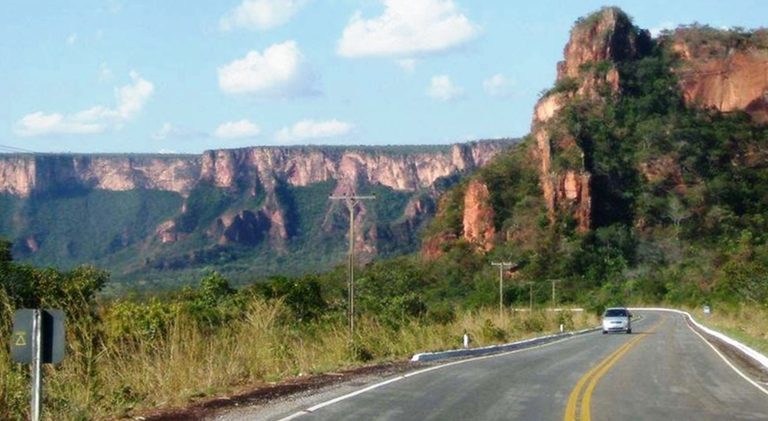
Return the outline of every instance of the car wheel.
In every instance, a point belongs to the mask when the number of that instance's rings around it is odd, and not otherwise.
[[[607,334],[607,331],[603,330],[602,333],[603,334]]]
[[[626,333],[629,334],[633,333],[632,332],[632,329],[630,328],[631,329],[627,329]]]

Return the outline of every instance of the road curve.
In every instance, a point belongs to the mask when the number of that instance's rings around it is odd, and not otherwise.
[[[633,325],[633,335],[617,334],[603,335],[598,332],[578,336],[542,347],[458,363],[407,377],[395,377],[387,384],[335,402],[316,402],[293,408],[289,406],[280,414],[261,415],[257,407],[239,414],[232,412],[219,419],[240,419],[355,420],[611,420],[621,419],[642,420],[768,420],[768,394],[744,379],[724,362],[707,343],[689,329],[682,315],[645,311],[636,311],[644,317]]]

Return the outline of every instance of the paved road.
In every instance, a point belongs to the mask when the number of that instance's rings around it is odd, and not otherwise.
[[[643,317],[633,327],[633,335],[619,334],[603,335],[598,332],[575,337],[539,348],[460,363],[395,380],[391,383],[308,412],[299,412],[321,402],[300,403],[291,408],[289,404],[281,414],[271,414],[265,418],[278,419],[293,415],[298,420],[570,420],[768,420],[768,395],[738,375],[700,338],[688,328],[682,315],[638,311]],[[258,408],[240,414],[242,419],[261,419]],[[237,419],[236,413],[230,413],[225,419]]]

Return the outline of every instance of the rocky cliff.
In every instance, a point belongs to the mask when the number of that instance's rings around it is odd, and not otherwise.
[[[630,133],[616,125],[635,125],[614,114],[624,98],[646,95],[655,87],[640,87],[648,77],[659,78],[656,83],[666,91],[657,94],[667,98],[657,104],[637,100],[635,108],[625,108],[625,112],[664,113],[678,106],[692,110],[712,111],[724,114],[746,112],[757,125],[768,123],[768,31],[720,30],[700,25],[684,26],[653,39],[647,30],[636,27],[624,12],[610,6],[576,21],[557,67],[557,76],[553,87],[544,93],[534,107],[529,140],[524,143],[529,160],[536,163],[540,189],[550,226],[563,222],[567,226],[573,223],[576,231],[586,232],[597,226],[618,222],[625,223],[634,218],[636,205],[627,198],[629,189],[640,189],[638,181],[664,186],[673,192],[683,195],[692,179],[680,162],[682,156],[668,143],[676,124],[646,121],[631,127],[646,130],[645,134]],[[464,200],[442,201],[437,215],[443,225],[461,224],[459,228],[439,231],[425,240],[423,254],[430,258],[439,257],[447,242],[460,238],[487,251],[493,247],[492,232],[504,227],[489,225],[489,219],[478,215],[492,215],[499,208],[480,209],[487,200],[482,194],[488,187],[480,174],[462,192]],[[739,156],[740,165],[762,161],[754,146]],[[464,217],[448,222],[443,207],[459,208]],[[494,233],[498,240],[515,236],[511,230]],[[633,142],[641,136],[642,144],[622,145],[621,142]],[[519,225],[511,215],[507,224]],[[636,224],[642,227],[647,221],[637,219]],[[650,149],[660,155],[648,156]],[[632,152],[637,147],[647,152]]]
[[[531,128],[531,133],[536,142],[531,154],[540,164],[540,181],[550,220],[555,221],[558,211],[566,211],[577,221],[579,230],[586,231],[592,224],[591,206],[592,200],[590,184],[592,176],[584,161],[584,152],[577,143],[575,137],[562,123],[561,109],[576,98],[600,103],[603,92],[620,95],[621,83],[618,65],[623,61],[637,59],[649,50],[651,41],[649,33],[633,26],[627,15],[617,8],[605,8],[599,12],[579,20],[571,31],[570,38],[564,50],[564,60],[558,63],[555,87],[542,97],[535,106]],[[552,164],[557,155],[576,157],[578,162],[570,162],[570,166],[557,168]]]
[[[0,224],[0,235],[14,237],[17,253],[21,258],[43,263],[50,260],[77,263],[103,259],[128,247],[138,247],[145,260],[140,266],[163,270],[209,263],[212,253],[233,248],[256,248],[276,258],[299,252],[308,238],[334,245],[330,259],[337,259],[348,223],[348,212],[342,203],[329,201],[327,196],[359,193],[378,194],[376,202],[359,204],[355,217],[357,251],[365,260],[382,252],[392,254],[418,240],[418,230],[434,213],[436,194],[461,176],[483,166],[514,141],[500,140],[441,146],[387,147],[262,147],[208,151],[199,156],[129,155],[0,155],[0,199],[12,202],[7,207],[15,223]],[[83,202],[81,212],[90,212],[98,207],[108,209],[102,197],[113,197],[113,201],[130,200],[136,208],[132,218],[146,229],[140,233],[132,228],[117,228],[106,250],[94,251],[85,259],[80,252],[84,239],[66,239],[44,224],[57,223],[41,215],[44,210]],[[176,211],[161,220],[142,220],[141,215],[153,212],[157,206],[143,192],[158,192],[167,204],[178,198]],[[90,215],[72,215],[83,218],[79,223],[88,224]],[[78,236],[75,227],[67,236]],[[323,253],[321,247],[312,253]]]
[[[633,26],[627,15],[617,8],[605,8],[576,22],[564,51],[564,60],[558,63],[556,86],[540,99],[534,109],[531,133],[536,141],[531,153],[540,164],[541,185],[551,221],[556,220],[558,211],[564,211],[576,220],[581,231],[588,230],[593,224],[592,203],[602,199],[595,196],[591,185],[593,175],[588,163],[590,157],[563,122],[562,108],[577,101],[590,103],[591,107],[600,109],[606,97],[624,95],[620,67],[648,56],[655,44],[676,57],[673,72],[678,76],[678,86],[687,107],[711,108],[724,113],[746,111],[756,123],[768,123],[768,33],[763,30],[753,32],[718,30],[697,25],[679,28],[664,34],[657,40],[652,40],[648,31]],[[559,157],[570,164],[557,167],[552,163]],[[669,166],[665,171],[680,173],[674,166]],[[643,163],[642,168],[654,167],[653,163]]]
[[[679,76],[681,89],[686,103],[691,106],[712,108],[722,112],[747,111],[757,123],[768,123],[768,31],[763,29],[752,32],[737,30],[726,31],[695,25],[679,28],[660,39],[680,57],[682,64],[676,71]]]
[[[454,145],[446,148],[436,147],[427,152],[401,153],[388,153],[374,147],[351,148],[293,147],[268,147],[207,151],[200,156],[124,155],[50,155],[11,154],[0,155],[0,192],[22,197],[41,192],[78,188],[123,191],[135,189],[150,189],[176,192],[186,196],[196,184],[203,182],[210,183],[217,187],[232,189],[259,184],[272,188],[278,180],[293,186],[304,186],[330,180],[337,180],[339,193],[348,192],[361,182],[382,185],[398,191],[413,191],[431,186],[437,179],[462,171],[475,169],[486,164],[507,142],[486,141]]]

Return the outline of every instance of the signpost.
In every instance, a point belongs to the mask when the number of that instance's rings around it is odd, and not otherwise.
[[[59,363],[63,360],[65,352],[65,334],[64,327],[65,317],[63,311],[51,309],[19,309],[14,313],[13,322],[13,331],[11,337],[11,357],[14,362],[31,364],[31,396],[30,400],[32,421],[39,421],[42,407],[42,363]]]

